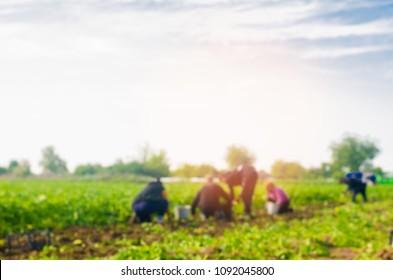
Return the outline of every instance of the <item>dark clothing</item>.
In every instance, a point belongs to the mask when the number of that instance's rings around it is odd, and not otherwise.
[[[169,205],[168,201],[165,199],[159,202],[143,201],[135,204],[134,203],[132,207],[134,211],[140,222],[151,222],[151,215],[156,213],[161,216],[163,216],[167,210]]]
[[[133,202],[133,205],[139,203],[143,201],[158,202],[162,202],[164,199],[163,195],[162,197],[162,192],[165,190],[161,182],[150,182],[145,189],[142,190],[136,197]]]
[[[227,219],[231,219],[231,198],[219,185],[215,184],[208,184],[204,186],[197,194],[192,204],[192,214],[195,214],[196,208],[199,207],[206,218],[211,216],[215,216],[219,212],[223,212]],[[221,203],[219,198],[224,198],[227,203]]]
[[[345,178],[341,178],[339,182],[344,183],[348,186],[347,191],[351,192],[352,194],[352,201],[356,203],[356,198],[357,194],[361,194],[365,203],[367,200],[366,191],[367,183],[355,176],[348,176],[348,173]]]
[[[352,173],[347,173],[345,176],[345,178],[349,179],[354,178],[360,180],[362,180],[363,176],[363,173],[361,172],[350,172]]]
[[[256,172],[255,168],[249,165],[245,165],[233,171],[229,172],[224,175],[227,183],[230,188],[231,194],[231,198],[234,199],[234,192],[233,188],[238,185],[242,186],[241,198],[242,198],[244,204],[245,214],[251,214],[251,208],[253,193],[257,182],[258,176],[257,172]]]
[[[355,202],[356,202],[356,198],[357,194],[361,194],[363,198],[364,202],[367,202],[366,189],[367,184],[358,179],[354,178],[351,178],[347,180],[348,189],[352,194],[352,201]]]
[[[353,179],[353,178],[367,182],[366,181],[368,180],[372,182],[374,185],[376,182],[376,176],[374,174],[370,174],[366,176],[361,172],[350,172],[352,173],[347,173],[345,176],[345,178],[349,180],[349,179]]]
[[[232,219],[232,210],[231,203],[220,203],[217,208],[218,209],[213,210],[209,209],[201,210],[203,217],[206,219],[210,217],[215,217],[218,219],[223,219],[228,221]]]
[[[290,201],[288,201],[290,200],[286,201],[280,205],[278,212],[279,213],[285,213],[291,211],[294,211],[292,210],[291,210],[290,205]]]
[[[132,204],[132,208],[134,211],[140,222],[150,222],[152,214],[164,215],[168,208],[168,200],[165,199],[162,194],[165,189],[160,181],[155,181],[157,182],[152,182],[148,183],[147,187],[144,189],[137,195]]]
[[[356,203],[356,198],[357,194],[361,194],[364,202],[367,202],[367,197],[366,192],[367,182],[370,181],[374,184],[376,183],[376,176],[373,174],[366,176],[361,172],[352,172],[345,175],[345,179],[344,182],[348,185],[348,189],[352,194],[352,201]]]

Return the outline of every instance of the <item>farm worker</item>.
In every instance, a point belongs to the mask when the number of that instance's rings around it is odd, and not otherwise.
[[[347,190],[352,193],[352,202],[356,202],[356,198],[357,194],[361,194],[364,202],[367,202],[366,188],[368,183],[376,184],[376,179],[375,175],[371,174],[369,175],[365,175],[361,172],[352,172],[347,174],[346,173],[345,177],[340,179],[340,183],[344,183],[348,186]]]
[[[193,215],[195,215],[197,206],[199,207],[202,213],[204,219],[205,219],[211,216],[215,216],[219,218],[223,218],[229,221],[232,217],[232,203],[230,195],[225,192],[221,187],[213,182],[213,177],[207,176],[205,184],[197,194],[193,201],[191,211]],[[221,197],[226,202],[219,202]]]
[[[158,177],[157,181],[149,182],[146,188],[141,191],[135,198],[132,204],[132,208],[135,214],[134,218],[134,222],[151,222],[151,217],[154,213],[158,215],[158,221],[161,222],[165,213],[167,213],[169,219],[169,205],[168,198],[162,183]]]
[[[258,175],[254,167],[247,165],[241,165],[236,169],[232,171],[228,172],[224,174],[220,177],[221,181],[225,183],[229,186],[231,194],[231,199],[234,200],[234,187],[240,185],[242,189],[240,197],[243,201],[245,214],[252,217],[251,213],[252,199],[256,183],[257,183]]]
[[[275,185],[274,183],[270,181],[266,181],[264,185],[265,188],[267,192],[267,201],[275,203],[278,207],[278,213],[279,213],[289,212],[293,210],[290,207],[290,201],[289,197],[284,190]]]

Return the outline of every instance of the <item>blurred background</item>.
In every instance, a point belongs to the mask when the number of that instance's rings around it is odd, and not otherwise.
[[[33,173],[46,173],[40,162],[44,147],[53,146],[67,165],[67,172],[73,172],[78,165],[97,164],[108,166],[120,162],[141,161],[141,153],[147,146],[156,153],[163,150],[172,171],[186,163],[194,165],[208,164],[220,169],[228,167],[225,158],[228,148],[233,145],[245,147],[253,153],[257,168],[268,171],[277,160],[300,163],[304,168],[317,168],[324,162],[332,162],[331,145],[350,135],[376,143],[380,152],[373,165],[393,172],[393,135],[388,125],[393,118],[393,71],[393,1],[273,1],[189,0],[153,1],[123,0],[109,1],[93,0],[87,1],[5,0],[0,2],[0,49],[1,111],[0,166],[7,168],[12,160],[29,164]]]

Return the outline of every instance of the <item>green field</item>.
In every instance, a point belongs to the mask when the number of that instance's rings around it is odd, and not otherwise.
[[[132,199],[145,185],[127,182],[111,182],[44,180],[0,180],[0,259],[7,259],[261,259],[388,259],[393,257],[393,252],[389,244],[389,235],[393,227],[393,185],[387,184],[368,188],[369,203],[352,204],[349,195],[343,194],[344,186],[339,184],[304,181],[293,182],[278,182],[290,195],[294,212],[278,216],[269,216],[264,212],[265,196],[260,183],[254,196],[253,206],[256,217],[252,220],[242,220],[242,204],[235,205],[236,221],[229,223],[213,221],[202,222],[198,219],[185,223],[176,223],[132,225],[128,221],[132,214],[130,206]],[[53,244],[40,251],[9,253],[6,249],[6,235],[30,230],[49,228],[53,228]],[[167,183],[165,186],[169,195],[171,205],[190,204],[194,195],[201,185],[194,183]]]

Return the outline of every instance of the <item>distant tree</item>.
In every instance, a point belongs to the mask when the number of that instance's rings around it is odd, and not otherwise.
[[[339,142],[334,143],[330,146],[332,153],[332,165],[337,174],[338,173],[349,171],[356,171],[360,170],[363,165],[368,169],[374,158],[379,154],[380,150],[378,146],[373,142],[371,140],[352,135],[348,135]]]
[[[284,179],[297,179],[301,178],[305,176],[306,172],[305,168],[298,163],[296,162],[287,162],[279,160],[274,163],[271,168],[271,175],[274,177]]]
[[[3,175],[8,173],[8,169],[4,167],[0,167],[0,175]]]
[[[207,164],[195,165],[187,164],[183,164],[173,172],[175,176],[186,178],[198,177],[200,178],[204,177],[208,175],[216,176],[218,175],[218,171],[217,170],[214,166]]]
[[[198,166],[197,165],[196,170],[195,177],[200,177],[200,178],[208,176],[208,175],[213,176],[217,176],[219,173],[215,167],[211,165],[207,164],[202,164]]]
[[[225,157],[228,167],[231,169],[238,167],[239,165],[246,164],[253,164],[255,161],[255,155],[251,152],[245,147],[243,146],[239,146],[233,145],[229,147],[228,146],[226,157]]]
[[[148,143],[145,143],[145,144],[139,147],[138,152],[138,156],[137,161],[143,163],[147,162],[154,152],[153,151],[151,147]]]
[[[196,171],[196,167],[195,165],[187,164],[183,164],[180,166],[173,172],[175,176],[177,176],[183,178],[190,178],[195,177]]]
[[[18,177],[25,177],[31,175],[32,175],[30,163],[26,160],[23,160],[19,161],[17,166],[12,169],[12,174],[13,174]]]
[[[162,177],[169,176],[170,172],[169,168],[170,168],[167,157],[165,151],[161,151],[157,153],[150,153],[145,157],[143,162],[134,160],[130,162],[124,162],[121,160],[119,160],[114,164],[104,169],[103,173],[104,172],[114,175],[123,175],[132,174],[144,176],[157,177]]]
[[[79,176],[99,174],[102,173],[108,175],[130,175],[130,174],[143,176],[156,177],[165,177],[170,175],[170,168],[168,159],[165,151],[154,152],[147,144],[140,149],[139,154],[139,159],[128,162],[124,162],[123,160],[117,160],[114,164],[107,167],[102,166],[97,164],[91,165],[93,164],[81,165],[75,169],[74,174]]]
[[[119,159],[116,163],[106,168],[105,168],[103,172],[106,172],[110,174],[118,175],[135,174],[140,175],[144,175],[144,166],[141,162],[135,161],[133,161],[126,163]]]
[[[157,153],[154,153],[150,154],[145,162],[143,162],[144,170],[143,175],[154,177],[164,177],[169,176],[170,172],[170,167],[168,159],[165,151],[162,150]]]
[[[8,172],[11,173],[12,173],[15,168],[19,166],[19,162],[15,160],[11,160],[8,166]]]
[[[321,174],[323,178],[331,178],[333,174],[333,168],[332,164],[327,162],[323,162],[321,165],[320,170],[321,168]]]
[[[131,172],[127,169],[126,162],[125,164],[122,160],[118,160],[112,165],[107,167],[106,170],[111,174],[126,174]]]
[[[104,168],[99,164],[88,164],[84,165],[80,165],[76,167],[74,171],[74,175],[81,176],[91,175],[95,175],[100,173],[104,171]]]
[[[332,170],[333,172],[332,165],[329,163],[324,162],[319,166],[321,167],[313,167],[306,170],[305,178],[306,177],[310,179],[332,178],[330,177],[332,177]]]
[[[66,164],[67,163],[56,154],[53,146],[48,146],[42,150],[42,158],[40,162],[40,164],[42,168],[44,173],[46,173],[60,175],[66,174],[68,171]]]
[[[321,173],[322,173],[320,168],[318,167],[312,167],[307,169],[306,168],[305,177],[308,179],[316,179],[321,178],[323,177]]]

